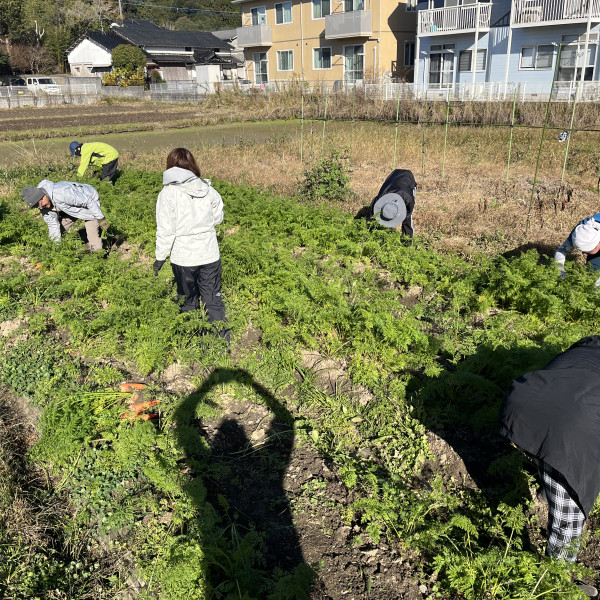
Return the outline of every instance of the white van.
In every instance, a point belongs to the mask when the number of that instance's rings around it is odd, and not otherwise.
[[[40,92],[50,94],[59,94],[61,91],[61,87],[57,84],[53,78],[45,76],[26,76],[26,83],[28,90],[34,93]]]

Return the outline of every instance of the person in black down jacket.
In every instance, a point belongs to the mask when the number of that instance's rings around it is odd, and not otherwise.
[[[515,380],[503,403],[500,416],[501,434],[531,456],[537,464],[548,504],[547,555],[571,563],[576,561],[584,524],[600,492],[600,462],[598,458],[600,435],[600,336],[595,335],[581,339],[539,371],[530,372]],[[587,595],[595,597],[597,593],[594,587],[576,582]]]
[[[368,221],[373,219],[385,227],[393,228],[401,225],[402,234],[413,237],[414,232],[412,215],[414,209],[417,185],[412,171],[404,169],[395,169],[386,179],[370,206],[367,216]]]

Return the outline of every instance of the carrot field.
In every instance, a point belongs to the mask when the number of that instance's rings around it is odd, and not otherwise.
[[[413,240],[353,217],[379,184],[359,174],[387,172],[391,168],[356,148],[327,138],[321,155],[319,132],[314,131],[312,162],[298,163],[298,138],[235,144],[230,153],[218,147],[193,147],[224,201],[225,221],[217,230],[223,265],[223,295],[232,332],[232,347],[227,349],[200,312],[179,314],[172,272],[166,267],[154,278],[155,199],[161,188],[161,164],[152,153],[125,156],[115,187],[93,180],[110,227],[104,235],[104,252],[88,253],[75,227],[55,246],[37,211],[28,211],[18,192],[24,186],[73,178],[73,166],[65,160],[36,160],[0,172],[0,594],[12,598],[310,599],[519,599],[579,597],[564,566],[544,558],[545,506],[536,501],[535,469],[498,434],[498,411],[511,380],[543,364],[583,336],[598,333],[600,300],[593,275],[577,260],[567,262],[568,277],[562,281],[548,249],[565,237],[578,210],[591,210],[597,201],[590,173],[573,175],[574,199],[558,211],[549,177],[541,186],[528,233],[524,229],[528,199],[527,174],[535,163],[535,151],[520,159],[508,188],[500,186],[507,165],[497,160],[498,178],[492,183],[493,151],[474,136],[458,144],[470,175],[468,190],[458,169],[461,153],[450,154],[444,181],[431,162],[421,174],[415,217],[418,234]],[[341,199],[311,189],[313,166],[326,160],[345,171],[350,181]],[[597,508],[586,524],[586,542],[577,569],[582,580],[595,581],[600,567]],[[286,175],[263,186],[253,179],[252,154],[259,165]],[[498,191],[483,209],[483,196],[459,194],[482,189]],[[419,174],[420,164],[408,164],[409,149],[397,159]],[[580,146],[577,165],[593,158]],[[121,386],[123,382],[143,383],[143,391]],[[483,148],[477,156],[463,153],[469,147]]]

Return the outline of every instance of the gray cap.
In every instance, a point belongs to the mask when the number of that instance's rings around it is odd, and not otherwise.
[[[21,190],[21,194],[26,203],[30,208],[34,208],[45,195],[47,195],[45,190],[42,188],[35,188],[31,186],[26,186]]]
[[[373,214],[375,219],[382,225],[389,227],[395,227],[401,224],[406,217],[407,212],[405,203],[402,197],[396,193],[388,193],[378,199],[373,207]]]

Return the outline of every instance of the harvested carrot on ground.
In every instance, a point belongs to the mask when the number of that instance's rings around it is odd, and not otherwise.
[[[132,392],[138,390],[142,390],[146,388],[146,385],[142,383],[138,383],[122,382],[119,387],[121,392]]]

